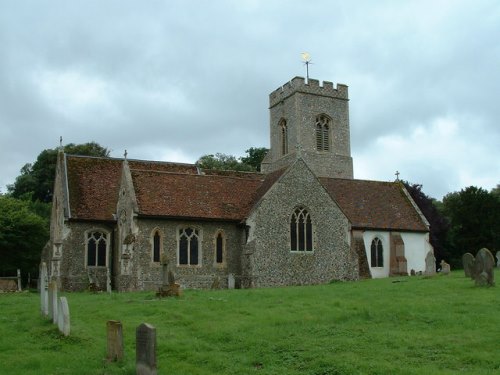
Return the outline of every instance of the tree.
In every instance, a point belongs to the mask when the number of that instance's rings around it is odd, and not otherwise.
[[[234,156],[221,153],[211,154],[205,155],[199,158],[196,165],[203,169],[227,170],[244,171],[260,171],[260,164],[268,150],[265,148],[253,148],[246,150],[247,156],[238,158]]]
[[[500,249],[500,201],[495,195],[481,188],[471,186],[456,192],[447,194],[443,199],[443,211],[450,222],[449,241],[453,257],[457,262],[465,252],[470,252],[474,255],[480,248],[485,247],[489,249],[493,254]]]
[[[17,269],[21,269],[24,274],[30,272],[34,277],[38,272],[38,266],[40,259],[41,250],[49,238],[49,228],[48,219],[39,215],[36,211],[40,211],[41,207],[34,204],[29,200],[22,200],[3,195],[0,195],[0,273],[4,275],[14,275]]]
[[[243,157],[240,158],[241,162],[249,165],[253,167],[255,171],[259,171],[262,169],[260,169],[262,161],[266,155],[269,151],[269,149],[262,147],[257,148],[255,147],[250,147],[252,148],[246,150],[247,156]]]
[[[12,197],[18,198],[30,194],[33,201],[38,200],[42,202],[51,202],[52,198],[54,180],[58,149],[46,149],[39,154],[36,161],[32,164],[28,163],[23,166],[20,171],[21,174],[16,178],[14,184],[8,186],[8,190]],[[64,146],[64,151],[69,154],[105,157],[109,157],[110,151],[95,142],[80,144],[76,145],[72,143]]]
[[[445,217],[440,212],[437,207],[438,202],[434,199],[426,195],[422,190],[422,184],[414,184],[404,181],[403,182],[405,187],[423,214],[426,218],[430,225],[430,229],[429,240],[434,249],[435,256],[438,263],[443,259],[448,260],[450,255],[447,249],[447,233],[449,229],[449,224]]]

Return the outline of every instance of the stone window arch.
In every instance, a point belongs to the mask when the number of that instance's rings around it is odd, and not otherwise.
[[[283,156],[287,154],[288,154],[288,129],[286,120],[283,118],[279,121],[280,135],[280,141],[281,155]]]
[[[297,207],[294,211],[291,216],[290,223],[290,248],[292,252],[303,252],[301,251],[309,252],[313,251],[313,230],[311,217],[307,209],[303,207]]]
[[[383,245],[381,239],[377,237],[376,237],[372,240],[371,247],[371,267],[382,267],[384,266],[383,253]]]
[[[226,262],[226,236],[224,231],[222,230],[218,230],[215,234],[214,240],[215,248],[215,257],[214,261],[217,266],[223,266]]]
[[[85,236],[86,267],[107,267],[108,263],[108,258],[110,239],[109,232],[104,230],[96,229],[86,231]]]
[[[177,232],[177,244],[178,242],[177,251],[177,264],[183,266],[197,266],[201,265],[201,234],[199,229],[195,227],[188,226],[179,228]]]
[[[319,151],[330,151],[331,147],[330,142],[331,144],[330,135],[332,122],[330,117],[324,114],[321,114],[316,117],[315,125],[316,145],[316,149]]]
[[[152,262],[155,263],[160,263],[161,259],[161,255],[163,247],[163,237],[162,233],[159,228],[154,228],[151,234],[151,246],[152,244],[151,250]]]

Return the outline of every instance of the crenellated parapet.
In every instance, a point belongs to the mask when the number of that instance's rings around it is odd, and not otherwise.
[[[340,99],[348,100],[348,86],[343,84],[337,84],[335,89],[332,82],[326,81],[321,82],[315,79],[309,79],[306,84],[305,78],[297,76],[271,93],[269,97],[271,108],[295,93],[304,93]]]

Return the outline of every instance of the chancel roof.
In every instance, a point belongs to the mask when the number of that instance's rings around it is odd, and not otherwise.
[[[328,192],[341,208],[351,222],[353,228],[411,231],[428,231],[428,228],[415,208],[399,182],[387,182],[347,179],[318,178]]]
[[[285,173],[285,169],[267,174],[243,172],[221,171],[200,171],[194,164],[189,164],[128,160],[130,170],[139,210],[138,215],[146,217],[244,221],[251,209],[281,177]],[[319,178],[320,182],[346,215],[354,228],[411,231],[428,231],[427,227],[407,196],[399,183],[344,179]],[[66,155],[66,179],[70,217],[78,220],[113,221],[118,199],[123,163],[123,159],[89,157]]]

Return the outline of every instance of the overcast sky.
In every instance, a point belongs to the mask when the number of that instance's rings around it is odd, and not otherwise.
[[[60,135],[65,143],[82,143],[94,141],[112,150],[111,156],[122,157],[126,148],[131,159],[195,162],[201,155],[218,152],[240,156],[250,147],[269,147],[268,94],[295,76],[306,76],[300,53],[309,51],[312,61],[309,77],[349,85],[351,144],[355,178],[390,181],[398,169],[401,179],[422,184],[426,194],[439,199],[445,194],[472,185],[490,190],[500,182],[500,1],[465,1],[292,1],[288,0],[178,1],[47,1],[0,0],[0,191],[13,182],[24,164],[34,162],[41,150],[58,147]]]

